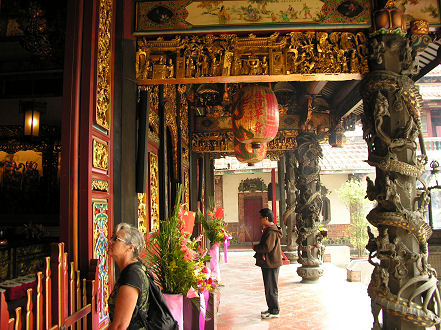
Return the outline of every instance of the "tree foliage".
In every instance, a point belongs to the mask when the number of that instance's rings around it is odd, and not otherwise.
[[[351,243],[357,251],[359,257],[365,254],[365,247],[368,241],[367,227],[370,226],[366,218],[368,211],[373,207],[373,203],[366,198],[366,180],[361,181],[356,179],[349,179],[338,191],[339,198],[344,202],[350,213],[351,223],[348,232],[349,239]]]

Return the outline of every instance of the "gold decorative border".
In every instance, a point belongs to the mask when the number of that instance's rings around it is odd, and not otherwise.
[[[113,9],[113,0],[100,0],[99,21],[98,45],[97,58],[97,80],[96,103],[96,123],[103,128],[110,131],[111,121],[111,107],[112,97],[111,93],[112,83],[112,41],[111,37],[112,31]]]
[[[159,224],[160,220],[159,215],[159,177],[158,160],[158,156],[151,152],[149,153],[150,157],[150,217],[151,221],[150,226],[150,231],[155,231],[159,230]]]
[[[103,170],[108,170],[109,158],[109,156],[108,145],[95,139],[93,139],[93,167]]]

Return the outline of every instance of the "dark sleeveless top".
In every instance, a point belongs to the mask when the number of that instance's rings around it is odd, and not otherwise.
[[[145,272],[145,267],[140,261],[129,265],[122,270],[113,290],[108,299],[109,313],[110,320],[113,321],[114,312],[116,300],[119,290],[122,285],[128,285],[138,289],[139,293],[135,310],[130,323],[128,329],[133,330],[145,329],[142,324],[140,319],[137,314],[138,309],[144,311],[147,313],[149,305],[149,281]]]

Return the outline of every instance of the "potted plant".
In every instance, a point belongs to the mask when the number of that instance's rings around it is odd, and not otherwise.
[[[224,219],[224,212],[223,208],[219,208],[214,206],[214,200],[210,198],[210,209],[207,213],[208,219],[204,216],[200,210],[198,210],[198,214],[197,221],[202,224],[204,230],[204,234],[209,240],[211,244],[210,253],[211,258],[210,261],[210,266],[211,272],[216,280],[219,281],[221,280],[218,260],[219,260],[219,247],[221,243],[224,243],[224,247],[225,261],[227,261],[226,254],[227,256],[227,248],[232,237],[230,233],[227,230],[227,225]]]
[[[191,240],[183,218],[185,213],[181,207],[182,185],[178,185],[175,205],[172,213],[168,220],[160,222],[159,230],[148,237],[145,254],[143,258],[145,263],[150,267],[155,278],[155,282],[161,287],[164,296],[174,317],[178,322],[181,330],[183,327],[183,299],[189,292],[196,292],[199,297],[198,281],[203,277],[201,274],[206,261],[210,258],[203,251],[197,248],[199,239]],[[197,292],[194,288],[198,288]]]

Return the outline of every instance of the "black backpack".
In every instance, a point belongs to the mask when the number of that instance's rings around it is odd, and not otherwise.
[[[148,312],[146,313],[138,309],[138,314],[145,329],[152,330],[178,330],[179,328],[178,322],[174,319],[166,302],[163,296],[159,287],[154,283],[154,279],[152,275],[146,270],[146,275],[149,281],[149,305]]]

